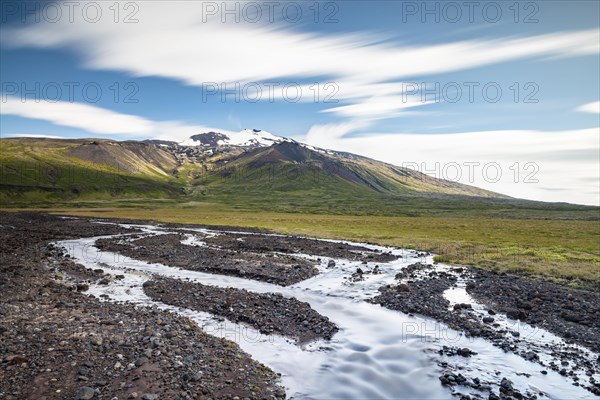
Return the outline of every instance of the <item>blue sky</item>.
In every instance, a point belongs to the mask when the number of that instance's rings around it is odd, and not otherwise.
[[[320,146],[356,152],[400,165],[410,163],[441,177],[444,166],[450,163],[497,163],[503,176],[498,182],[481,172],[471,180],[462,175],[459,180],[515,196],[540,200],[598,204],[600,64],[599,51],[600,1],[484,1],[471,3],[406,1],[267,2],[150,1],[122,2],[80,2],[71,10],[65,2],[2,2],[1,14],[1,136],[30,135],[139,139],[155,137],[178,140],[209,128],[234,131],[246,128],[258,128]],[[537,164],[536,182],[521,182],[527,162]],[[215,89],[224,87],[238,93],[225,95]]]

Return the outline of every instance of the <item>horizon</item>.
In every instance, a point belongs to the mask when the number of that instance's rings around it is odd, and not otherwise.
[[[514,2],[483,2],[471,10],[458,3],[424,2],[278,2],[269,10],[266,2],[212,2],[134,2],[107,4],[80,1],[74,9],[66,2],[2,2],[0,29],[1,36],[2,73],[0,138],[49,135],[59,138],[99,138],[119,140],[165,139],[179,142],[204,131],[235,132],[245,127],[259,129],[317,147],[353,153],[449,180],[528,200],[600,206],[600,27],[598,2]]]

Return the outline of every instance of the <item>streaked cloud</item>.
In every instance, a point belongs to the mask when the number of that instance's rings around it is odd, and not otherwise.
[[[4,95],[0,109],[0,115],[12,115],[31,119],[44,120],[56,125],[79,129],[90,134],[129,136],[135,138],[145,138],[152,137],[166,140],[181,141],[187,139],[192,135],[215,129],[203,126],[185,124],[177,121],[155,121],[133,115],[124,114],[87,104],[70,102],[24,101],[17,97]]]
[[[87,104],[69,102],[25,101],[13,96],[3,96],[0,113],[8,115],[14,115],[27,118],[49,121],[57,125],[78,128],[90,133],[107,134],[140,135],[147,135],[152,132],[152,124],[140,117],[122,114]]]
[[[39,138],[58,139],[62,139],[65,137],[53,135],[35,134],[22,134],[24,133],[16,134],[6,134],[2,133],[3,138],[23,137],[32,138]]]
[[[2,31],[3,45],[21,47],[74,49],[83,59],[83,66],[93,69],[122,71],[133,76],[170,78],[191,86],[202,86],[210,82],[222,83],[279,81],[288,82],[312,78],[336,82],[340,89],[335,98],[342,102],[339,106],[329,108],[329,112],[343,117],[357,113],[367,117],[395,116],[406,107],[396,99],[402,92],[399,80],[468,69],[517,59],[579,56],[599,53],[600,33],[597,29],[498,39],[467,40],[431,45],[391,44],[388,36],[361,33],[329,34],[299,32],[277,24],[222,23],[218,15],[203,22],[204,1],[141,2],[136,24],[116,24],[108,17],[96,23],[62,20],[56,23],[44,22]]]
[[[596,114],[600,114],[600,101],[595,101],[597,102],[592,102],[584,104],[576,108],[576,111],[590,113]]]

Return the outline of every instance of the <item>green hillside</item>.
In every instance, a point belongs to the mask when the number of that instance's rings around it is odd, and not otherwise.
[[[519,200],[467,185],[436,179],[420,173],[355,155],[309,148],[293,142],[286,142],[267,147],[250,148],[213,146],[209,148],[179,146],[165,142],[118,141],[99,139],[54,139],[16,138],[0,140],[0,200],[2,207],[46,207],[55,206],[78,207],[106,204],[128,207],[139,205],[191,202],[222,205],[244,211],[258,210],[265,211],[351,215],[441,216],[490,216],[504,218],[598,219],[598,208],[566,204],[547,203]]]
[[[70,153],[80,146],[80,140],[49,140],[21,139],[17,140],[3,139],[0,143],[0,199],[3,205],[20,204],[33,204],[62,201],[109,200],[113,199],[146,197],[151,198],[174,198],[182,193],[181,188],[168,175],[148,170],[146,165],[141,165],[144,169],[142,174],[115,164],[87,161]],[[130,168],[130,163],[122,165]]]

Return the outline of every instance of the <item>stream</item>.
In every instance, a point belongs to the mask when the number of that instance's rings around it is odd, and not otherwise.
[[[394,277],[403,268],[416,262],[432,263],[432,256],[423,257],[416,251],[377,246],[361,243],[343,242],[376,250],[390,251],[401,258],[391,262],[379,263],[380,274],[365,275],[364,280],[353,282],[347,278],[362,264],[358,261],[335,259],[335,267],[327,266],[331,258],[320,257],[319,275],[286,287],[242,278],[191,271],[137,260],[115,253],[101,251],[95,247],[95,242],[104,236],[57,242],[78,262],[88,268],[101,269],[112,275],[123,275],[124,279],[114,280],[108,285],[92,284],[87,293],[104,301],[126,302],[149,307],[155,306],[189,317],[207,333],[232,340],[253,357],[281,375],[281,381],[290,399],[446,399],[462,393],[480,396],[487,399],[488,392],[464,386],[447,387],[440,385],[439,376],[449,368],[471,380],[476,378],[497,394],[501,376],[509,379],[521,393],[552,399],[594,399],[594,395],[553,370],[541,373],[544,367],[512,353],[507,353],[484,339],[467,337],[434,320],[390,310],[364,301],[377,295],[379,287],[397,282]],[[142,285],[154,275],[162,276],[220,287],[231,287],[259,293],[277,293],[309,303],[311,307],[337,325],[339,330],[330,341],[319,341],[301,345],[290,339],[276,335],[265,335],[245,325],[233,323],[210,314],[172,306],[153,300],[145,294]],[[562,344],[562,339],[542,329],[515,322],[499,315],[501,323],[520,331],[523,339],[542,357],[551,358],[551,354],[544,354],[544,343]],[[476,312],[485,313],[485,309],[469,296],[460,283],[443,294],[452,303],[470,303]],[[443,346],[466,347],[477,353],[473,357],[447,356],[439,353]],[[141,229],[146,236],[174,232],[153,226],[123,225]],[[192,246],[207,246],[189,233],[181,243]],[[203,235],[227,234],[227,232],[197,229]],[[293,255],[318,260],[315,256],[303,254]],[[582,348],[590,358],[598,356]],[[435,268],[451,270],[447,265]]]

